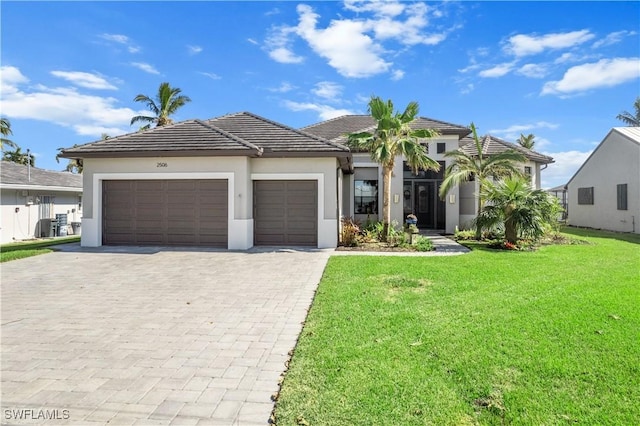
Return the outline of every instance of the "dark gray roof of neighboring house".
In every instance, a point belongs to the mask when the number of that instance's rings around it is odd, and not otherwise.
[[[30,169],[30,180],[28,166],[6,161],[2,161],[0,167],[0,182],[3,186],[20,185],[44,186],[57,187],[67,187],[71,189],[82,189],[82,175],[75,174],[68,172],[53,171],[32,167]]]
[[[304,127],[301,130],[318,136],[327,139],[342,143],[346,142],[346,135],[359,132],[371,132],[375,130],[376,126],[375,120],[369,115],[346,115],[319,123]],[[457,135],[461,138],[469,134],[471,130],[464,126],[424,117],[417,117],[411,124],[412,129],[423,129],[428,128],[437,130],[444,135]]]
[[[510,149],[518,152],[524,155],[528,159],[535,162],[546,164],[552,163],[555,161],[552,157],[544,155],[532,150],[525,148],[518,144],[511,143],[491,135],[487,135],[480,137],[480,139],[482,146],[482,154],[490,155],[504,152]],[[473,155],[477,152],[474,140],[467,136],[460,141],[460,149],[469,155]]]
[[[347,147],[301,131],[280,124],[248,112],[241,112],[207,120],[188,120],[161,127],[157,127],[143,132],[131,133],[63,150],[62,157],[71,158],[155,156],[160,155],[182,156],[203,155],[223,156],[228,155],[242,155],[255,157],[275,155],[282,156],[328,156],[349,157],[350,153]]]

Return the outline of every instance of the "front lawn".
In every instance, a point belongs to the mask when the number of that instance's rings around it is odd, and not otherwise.
[[[34,256],[51,252],[52,250],[48,248],[49,246],[77,242],[81,241],[79,236],[70,236],[61,238],[38,240],[20,242],[5,244],[0,246],[0,263]]]
[[[393,257],[337,256],[330,259],[287,373],[275,409],[277,425],[365,425],[428,424],[441,425],[508,424],[637,424],[640,414],[640,236],[570,229],[565,231],[592,244],[545,246],[534,252],[496,251],[479,247],[468,255],[449,257]]]

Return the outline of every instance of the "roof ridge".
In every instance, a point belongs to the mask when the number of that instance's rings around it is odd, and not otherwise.
[[[543,156],[551,159],[552,157],[546,155],[532,149],[527,148],[519,144],[507,141],[507,140],[494,136],[490,136],[493,140],[506,146],[521,152],[525,154],[533,154]]]
[[[345,114],[340,116],[339,116],[326,120],[306,126],[305,126],[299,129],[302,130],[324,124],[343,119],[346,117],[370,117],[370,115],[366,114]]]
[[[467,126],[462,125],[437,119],[432,118],[423,116],[419,116],[416,118],[421,118],[423,119],[432,121],[448,125],[470,130],[471,129]]]
[[[237,114],[245,114],[273,125],[280,128],[290,131],[292,131],[298,134],[305,136],[334,147],[342,149],[346,151],[350,150],[345,146],[331,141],[311,134],[303,131],[266,118],[250,112],[246,111]]]
[[[194,122],[210,130],[213,130],[241,144],[249,148],[256,150],[260,155],[264,152],[262,148],[243,139],[232,134],[218,127],[211,123],[207,123],[195,118]]]

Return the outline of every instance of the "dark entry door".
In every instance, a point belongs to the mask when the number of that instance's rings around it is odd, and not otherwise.
[[[413,188],[414,212],[417,218],[419,228],[436,229],[445,229],[445,202],[439,199],[438,192],[440,181],[414,181]]]

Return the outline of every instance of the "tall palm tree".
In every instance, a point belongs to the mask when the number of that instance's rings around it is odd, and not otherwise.
[[[145,103],[147,107],[155,116],[147,116],[141,115],[132,117],[130,125],[132,125],[137,122],[144,122],[149,123],[142,128],[145,130],[150,128],[151,123],[155,123],[157,127],[168,125],[173,122],[170,116],[187,103],[191,101],[189,97],[184,95],[180,95],[182,89],[178,88],[172,88],[168,82],[164,82],[160,84],[155,100],[145,95],[141,94],[137,95],[134,99],[135,102],[140,102]]]
[[[3,160],[23,165],[28,165],[35,166],[35,156],[27,152],[22,152],[20,147],[16,147],[14,151],[4,151],[2,158]]]
[[[445,177],[441,185],[439,193],[440,198],[444,199],[451,189],[465,182],[477,180],[479,187],[477,216],[481,212],[484,205],[482,196],[484,187],[490,178],[497,178],[520,174],[516,163],[526,162],[526,158],[519,152],[512,150],[490,155],[484,155],[481,142],[474,123],[470,123],[476,151],[469,155],[461,150],[445,152],[445,157],[453,160],[445,171]],[[476,225],[476,239],[481,239],[481,228]]]
[[[419,112],[419,106],[417,102],[410,102],[402,113],[394,111],[394,106],[391,100],[383,101],[380,97],[372,96],[368,106],[368,111],[377,124],[376,128],[373,133],[365,132],[349,134],[347,143],[350,147],[370,153],[371,159],[382,166],[383,178],[383,239],[387,238],[391,221],[391,178],[397,156],[404,156],[408,165],[416,172],[420,170],[439,170],[439,163],[429,157],[425,145],[421,144],[419,139],[438,137],[438,131],[431,129],[421,129],[415,130],[410,127],[410,123],[416,118]]]
[[[624,111],[620,114],[616,116],[617,119],[623,122],[628,126],[635,127],[640,127],[640,97],[637,97],[634,103],[635,114],[631,114],[630,112]]]
[[[475,220],[481,228],[488,229],[503,227],[505,240],[513,244],[517,243],[518,237],[525,237],[538,238],[542,236],[550,225],[557,220],[558,214],[561,210],[557,198],[543,190],[532,188],[527,179],[519,176],[512,176],[496,183],[488,182],[483,189],[483,197],[489,202]]]
[[[12,135],[11,125],[10,120],[4,117],[0,117],[0,133],[3,137],[0,137],[0,149],[4,150],[5,145],[15,149],[15,148],[19,147],[14,142],[6,138],[6,136]]]
[[[521,134],[517,141],[522,147],[532,150],[535,144],[535,136],[534,134],[530,134],[526,136],[523,134]]]

